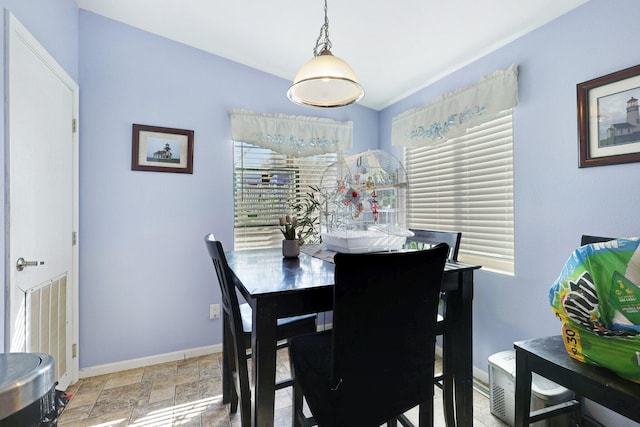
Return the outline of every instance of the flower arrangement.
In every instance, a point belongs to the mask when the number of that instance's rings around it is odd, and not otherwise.
[[[297,217],[292,217],[288,215],[279,219],[280,229],[283,235],[286,240],[298,240],[301,245],[304,241],[301,236],[301,232],[297,237],[296,234],[296,228],[298,225]]]

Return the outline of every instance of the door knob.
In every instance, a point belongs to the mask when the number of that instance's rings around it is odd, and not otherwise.
[[[27,261],[23,258],[21,257],[17,260],[16,264],[16,268],[18,272],[24,270],[24,268],[32,266],[44,265],[44,261]]]

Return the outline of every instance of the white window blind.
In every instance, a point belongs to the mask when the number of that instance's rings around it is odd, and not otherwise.
[[[419,147],[405,147],[405,166],[410,187],[408,210],[408,225],[412,228],[462,232],[462,237],[459,257],[462,261],[481,265],[485,268],[510,274],[514,273],[514,229],[512,109],[499,113],[497,118],[470,129],[462,136],[441,142]]]
[[[279,218],[288,214],[293,214],[292,206],[304,201],[312,191],[310,186],[319,186],[323,173],[328,166],[337,160],[337,153],[331,153],[305,157],[293,157],[264,148],[243,142],[235,141],[234,147],[234,249],[242,249],[272,247],[279,247],[283,238],[279,226]]]

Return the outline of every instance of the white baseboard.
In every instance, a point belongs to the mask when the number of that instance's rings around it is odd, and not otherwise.
[[[135,359],[127,360],[101,365],[94,366],[80,369],[79,374],[79,379],[114,373],[121,371],[143,367],[155,364],[170,362],[192,357],[196,357],[213,353],[222,352],[222,344],[215,344],[215,345],[179,351]],[[318,330],[330,329],[333,323],[328,323],[324,325],[318,324]]]
[[[188,358],[201,356],[209,354],[222,352],[222,344],[217,344],[209,346],[179,351],[157,355],[94,366],[80,369],[79,374],[79,378],[86,378],[100,375],[109,374],[121,371],[143,367],[151,365],[175,361]],[[473,377],[486,384],[489,384],[488,372],[474,366],[473,369]],[[436,355],[442,356],[442,347],[436,344]],[[323,326],[319,325],[318,330],[330,329],[332,325],[328,324]]]
[[[473,377],[478,380],[488,385],[489,383],[489,376],[488,372],[481,369],[475,366],[473,368]]]
[[[176,361],[193,357],[197,357],[209,354],[222,352],[222,343],[210,346],[202,347],[179,351],[123,361],[89,367],[80,369],[79,374],[80,379],[132,369],[163,363]]]

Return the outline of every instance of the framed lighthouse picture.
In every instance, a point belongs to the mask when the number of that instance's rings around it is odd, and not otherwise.
[[[640,161],[640,65],[632,67],[584,82],[577,85],[578,117],[579,147],[579,168],[636,162]]]
[[[132,165],[132,170],[193,174],[193,156],[194,130],[189,130],[133,124]]]

